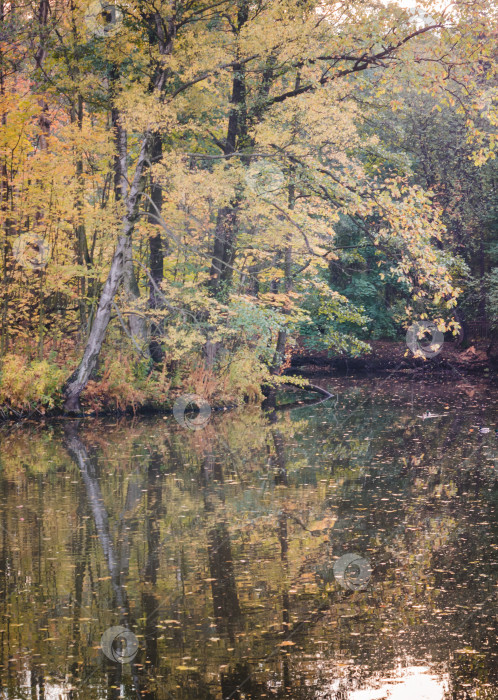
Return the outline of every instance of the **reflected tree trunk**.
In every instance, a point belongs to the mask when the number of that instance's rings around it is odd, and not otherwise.
[[[147,493],[146,528],[147,547],[148,553],[144,571],[145,590],[142,597],[144,614],[146,618],[145,629],[145,671],[152,680],[158,667],[158,649],[159,599],[156,588],[159,563],[160,530],[159,523],[164,511],[161,474],[162,458],[159,453],[154,453],[150,459],[148,468],[146,489]],[[153,700],[156,696],[155,691],[148,691],[142,696],[147,700]]]
[[[238,663],[233,670],[226,672],[222,672],[220,676],[220,682],[223,700],[258,700],[261,698],[269,697],[266,687],[260,684],[252,677],[253,669],[246,663]]]
[[[227,630],[232,637],[233,631],[233,622],[240,617],[241,613],[235,577],[231,547],[230,533],[226,522],[222,520],[209,531],[207,539],[208,553],[214,613],[219,634]],[[218,493],[220,502],[224,503],[224,493],[221,487],[224,478],[222,462],[214,449],[208,449],[206,456],[201,465],[201,480],[206,485],[204,489],[204,500],[207,512],[214,512],[215,508],[208,496],[208,485],[211,480],[217,482],[219,489]]]
[[[108,516],[96,474],[94,466],[83,443],[74,431],[66,430],[66,448],[78,466],[85,486],[88,501],[93,517],[99,540],[103,550],[109,572],[117,606],[119,607],[122,617],[127,618],[128,612],[126,608],[127,596],[121,578],[119,562],[110,532]]]
[[[79,672],[80,667],[78,661],[80,657],[81,627],[80,619],[81,619],[83,607],[83,591],[84,575],[89,559],[91,540],[91,533],[88,527],[88,521],[83,519],[86,509],[82,497],[82,493],[80,489],[77,513],[77,521],[85,523],[85,527],[77,529],[73,540],[75,553],[74,584],[74,598],[77,605],[74,606],[72,628],[72,648],[71,652],[74,660],[70,667],[70,671],[74,687],[76,687],[80,675]]]
[[[277,429],[272,429],[272,435],[275,448],[276,460],[275,484],[286,486],[288,485],[288,479],[285,454],[285,441],[281,432]]]
[[[240,617],[241,613],[236,584],[231,548],[230,536],[226,522],[219,522],[210,532],[208,536],[208,552],[211,581],[213,604],[217,627],[220,632],[224,629],[230,630],[233,621]]]
[[[66,425],[64,443],[67,451],[80,470],[85,488],[88,502],[107,565],[115,598],[116,604],[120,613],[120,624],[128,628],[130,627],[130,615],[125,582],[122,577],[121,566],[125,565],[126,571],[129,565],[129,558],[125,563],[116,551],[110,531],[108,515],[97,478],[95,466],[89,455],[85,445],[77,434],[77,425]],[[133,683],[137,696],[141,696],[138,677],[135,663],[131,661],[131,668]],[[109,688],[112,692],[117,686],[119,690],[119,679],[113,678]],[[122,669],[121,664],[117,664],[112,675],[117,674],[121,677]],[[118,694],[115,698],[122,697]]]

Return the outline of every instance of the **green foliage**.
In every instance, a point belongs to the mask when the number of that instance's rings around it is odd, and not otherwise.
[[[228,327],[231,332],[233,349],[245,346],[262,362],[270,364],[274,354],[274,345],[273,341],[279,331],[285,328],[285,317],[273,309],[257,305],[246,298],[234,298],[229,307],[229,318]]]
[[[393,314],[392,308],[389,308],[386,298],[389,283],[381,280],[379,274],[366,272],[351,278],[350,283],[344,288],[344,294],[352,303],[361,305],[368,317],[366,324],[366,337],[372,339],[390,338],[395,339],[399,333],[399,327]],[[396,285],[397,291],[401,293],[400,285]]]
[[[494,267],[486,279],[488,291],[487,304],[487,308],[492,326],[495,332],[498,330],[498,267]]]
[[[475,142],[469,136],[469,121],[465,106],[473,104],[467,91],[459,92],[460,105],[455,104],[451,98],[440,103],[435,95],[420,95],[404,86],[403,99],[395,113],[386,105],[386,109],[377,111],[374,119],[368,123],[367,133],[375,132],[389,148],[393,155],[389,162],[389,167],[400,172],[399,158],[408,158],[409,167],[403,166],[403,172],[408,173],[414,182],[433,191],[435,204],[440,207],[446,230],[440,246],[450,256],[449,263],[453,279],[462,292],[458,300],[459,316],[463,321],[485,321],[486,309],[492,322],[494,316],[493,269],[498,262],[498,211],[495,188],[498,163],[493,157],[483,159],[475,156]],[[490,139],[494,138],[494,125],[482,118],[476,121]]]
[[[301,304],[307,314],[307,318],[299,324],[299,331],[305,345],[310,348],[320,350],[328,350],[335,353],[345,353],[356,355],[369,350],[369,346],[358,337],[358,331],[365,333],[367,329],[366,325],[369,320],[363,307],[354,305],[347,297],[330,288],[324,280],[318,277],[308,280],[307,291],[303,292]]]

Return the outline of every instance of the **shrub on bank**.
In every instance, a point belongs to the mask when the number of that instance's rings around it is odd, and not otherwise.
[[[37,408],[41,413],[59,406],[61,402],[61,394],[63,383],[66,377],[66,370],[61,368],[51,360],[31,360],[18,354],[8,353],[3,358],[0,367],[0,408],[5,414],[14,413],[24,413]]]

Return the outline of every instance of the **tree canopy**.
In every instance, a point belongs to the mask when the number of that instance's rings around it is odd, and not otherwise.
[[[182,382],[204,394],[251,398],[259,396],[263,382],[277,381],[297,341],[339,353],[361,353],[372,338],[396,337],[415,319],[431,318],[441,330],[455,333],[476,315],[493,329],[498,313],[498,242],[495,198],[497,102],[496,3],[422,2],[408,8],[392,2],[273,0],[225,2],[133,0],[129,2],[40,0],[36,3],[3,4],[0,43],[0,150],[2,298],[1,302],[2,404],[23,408],[36,402],[51,406],[63,396],[67,410],[78,410],[81,393],[98,405],[102,391],[113,392],[120,407],[162,400]]]

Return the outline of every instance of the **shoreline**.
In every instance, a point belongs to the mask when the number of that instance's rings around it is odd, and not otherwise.
[[[355,357],[337,355],[329,357],[327,351],[313,352],[301,346],[293,355],[288,373],[297,372],[305,376],[312,376],[316,374],[330,374],[330,376],[357,376],[377,375],[382,376],[386,373],[409,374],[439,374],[450,372],[473,375],[498,376],[498,365],[487,354],[486,350],[488,343],[477,342],[464,350],[451,343],[445,343],[438,354],[432,358],[415,357],[407,348],[406,343],[398,341],[371,341],[372,352]]]
[[[283,376],[311,379],[308,386],[301,389],[291,384],[276,388],[276,392],[293,390],[316,396],[323,400],[327,390],[314,382],[320,379],[385,379],[392,375],[392,380],[405,380],[418,383],[430,379],[441,379],[445,382],[470,377],[493,382],[498,376],[497,369],[488,358],[482,345],[476,344],[463,351],[447,342],[438,355],[429,359],[415,357],[407,351],[405,343],[393,341],[372,341],[372,352],[358,357],[335,356],[329,357],[327,351],[317,352],[309,351],[300,346],[293,356]],[[57,418],[72,419],[138,416],[172,415],[174,401],[184,394],[180,393],[162,405],[143,404],[123,409],[104,408],[98,411],[90,410],[75,414],[66,413],[60,408],[43,411],[40,406],[23,413],[13,411],[8,407],[0,407],[4,414],[0,418],[0,424],[17,423],[32,419],[36,420]],[[224,403],[214,402],[210,409],[217,412],[236,409],[240,405],[233,401]],[[316,403],[312,400],[303,403]],[[250,402],[245,401],[241,406]]]

